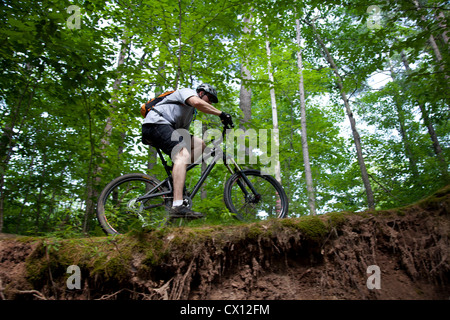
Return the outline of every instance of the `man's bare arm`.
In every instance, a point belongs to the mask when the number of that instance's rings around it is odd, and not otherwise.
[[[191,96],[190,98],[186,99],[186,103],[202,112],[213,115],[220,116],[222,112],[210,104],[200,98],[201,97],[195,96]]]

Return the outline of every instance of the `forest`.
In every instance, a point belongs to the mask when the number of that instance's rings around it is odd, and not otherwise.
[[[54,234],[67,236],[103,234],[94,214],[97,197],[107,183],[121,174],[139,172],[161,177],[163,169],[154,149],[142,144],[140,105],[159,93],[185,87],[195,88],[203,82],[217,87],[219,97],[217,108],[232,114],[236,126],[245,130],[266,130],[271,133],[278,148],[278,164],[274,173],[289,197],[289,216],[318,215],[329,212],[395,208],[417,201],[448,184],[450,87],[449,2],[440,0],[251,0],[172,0],[43,0],[3,0],[0,6],[0,113],[0,232],[28,235]],[[223,186],[230,173],[218,164],[206,181],[194,209],[207,214],[206,223],[226,223],[230,217],[223,203]],[[220,118],[200,113],[191,128],[221,128]],[[200,166],[187,176],[186,184],[194,184],[204,166]],[[248,167],[263,166],[259,162]]]

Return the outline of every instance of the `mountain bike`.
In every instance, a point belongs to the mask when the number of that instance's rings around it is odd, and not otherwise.
[[[132,173],[123,175],[112,180],[102,191],[97,201],[97,218],[104,231],[108,234],[124,234],[136,226],[145,227],[159,227],[168,223],[171,219],[168,210],[172,206],[173,196],[173,189],[172,168],[165,159],[160,149],[155,149],[164,167],[167,177],[162,181],[143,173]],[[250,169],[243,169],[235,162],[233,158],[226,155],[226,150],[222,150],[219,146],[223,141],[229,128],[224,124],[221,138],[211,141],[213,147],[204,152],[204,156],[187,166],[187,172],[208,159],[213,159],[201,175],[192,190],[184,189],[184,199],[183,204],[191,208],[193,204],[193,200],[217,162],[222,158],[225,166],[231,174],[224,186],[224,201],[226,206],[236,219],[243,221],[256,221],[271,218],[283,218],[287,216],[288,210],[288,202],[286,194],[280,183],[270,175],[263,174],[260,170]]]

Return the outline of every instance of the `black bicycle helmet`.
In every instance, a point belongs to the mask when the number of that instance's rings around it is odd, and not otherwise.
[[[204,91],[212,96],[212,98],[211,102],[216,103],[218,102],[217,93],[216,89],[212,86],[208,84],[204,83],[200,85],[199,85],[196,90],[198,94],[200,91]]]

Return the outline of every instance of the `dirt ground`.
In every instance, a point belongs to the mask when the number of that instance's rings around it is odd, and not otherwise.
[[[191,230],[187,228],[172,229],[165,232],[142,234],[132,242],[127,238],[112,241],[103,239],[63,242],[51,245],[41,239],[25,239],[0,233],[0,299],[59,299],[131,299],[206,300],[396,300],[450,300],[450,234],[449,195],[446,190],[423,202],[401,209],[379,212],[329,214],[309,219],[300,218],[266,222],[245,226],[229,226]],[[82,288],[68,291],[66,284],[67,276],[65,269],[70,264],[79,264],[82,270]],[[71,257],[64,248],[69,246],[74,253]],[[379,267],[379,276],[371,269]]]

